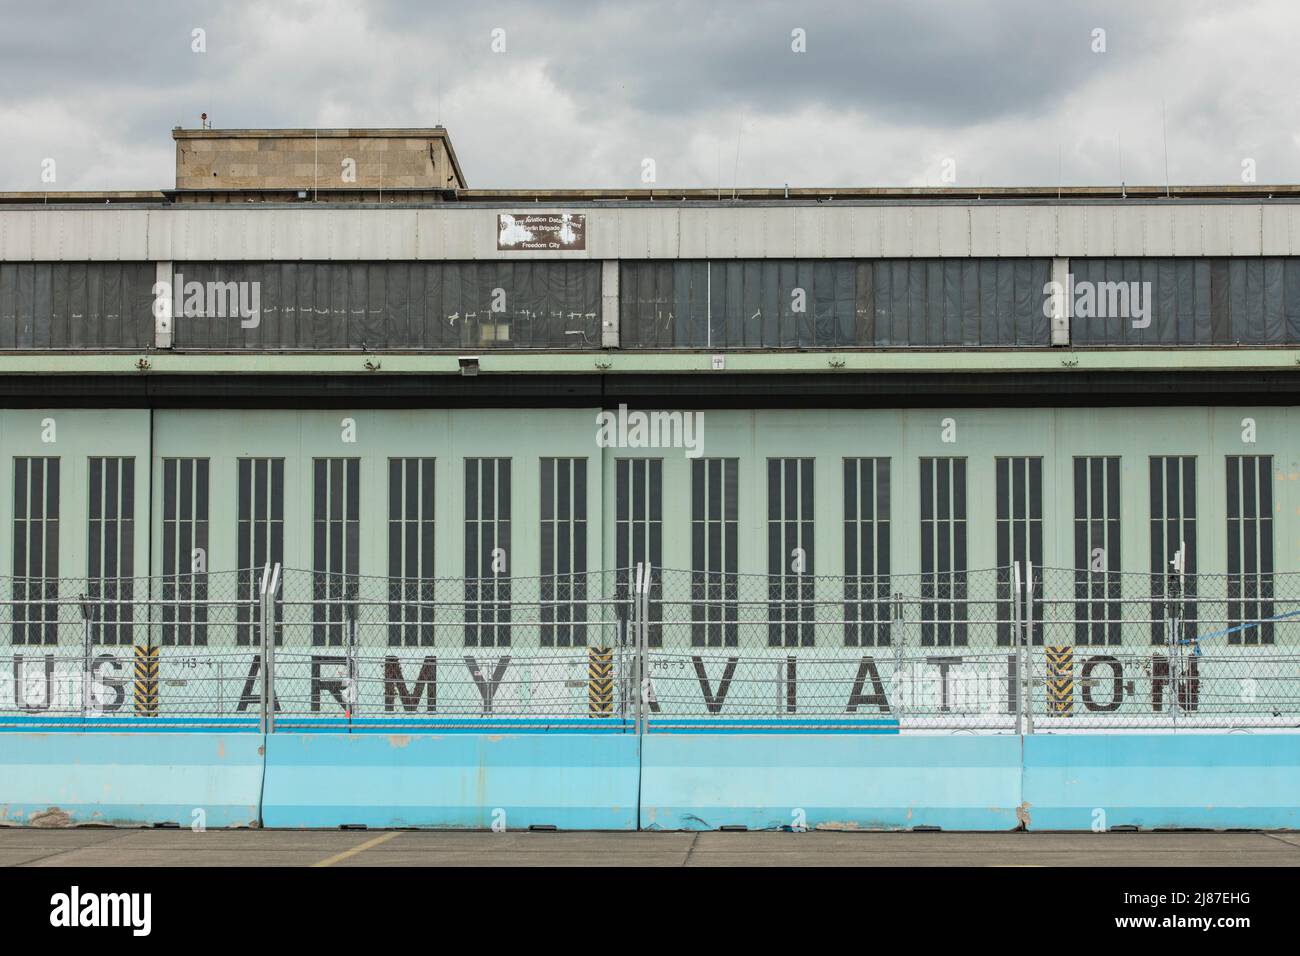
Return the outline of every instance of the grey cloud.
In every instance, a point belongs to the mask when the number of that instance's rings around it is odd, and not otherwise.
[[[171,185],[169,127],[195,124],[205,109],[219,126],[426,125],[443,115],[473,185],[487,187],[634,185],[641,155],[661,156],[664,185],[715,185],[714,150],[732,159],[738,126],[745,127],[740,182],[890,186],[932,180],[936,151],[956,155],[967,180],[1007,183],[1116,181],[1122,137],[1129,181],[1161,176],[1159,100],[1168,95],[1172,176],[1178,181],[1233,181],[1242,156],[1258,154],[1263,180],[1300,177],[1300,125],[1291,93],[1300,77],[1293,59],[1269,58],[1270,44],[1293,34],[1300,12],[1272,0],[1044,3],[1039,0],[795,4],[774,0],[652,3],[628,0],[435,4],[406,0],[327,2],[172,2],[39,4],[1,0],[0,189],[38,189],[39,157],[60,156],[60,188],[139,188]],[[507,29],[508,54],[490,53],[490,29]],[[207,29],[208,53],[190,53],[190,29]],[[790,52],[790,30],[806,29],[808,53]],[[1107,54],[1090,52],[1090,31],[1107,30]],[[1196,62],[1179,61],[1181,47],[1198,43]]]

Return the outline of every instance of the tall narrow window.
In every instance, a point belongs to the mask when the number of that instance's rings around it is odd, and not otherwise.
[[[340,646],[356,639],[359,574],[359,480],[360,458],[318,458],[313,460],[314,507],[313,520],[313,645]]]
[[[541,646],[582,646],[586,645],[587,551],[587,462],[585,458],[540,458],[540,496]]]
[[[91,638],[94,643],[129,645],[133,643],[134,549],[134,458],[91,457],[88,464],[89,502],[87,593],[91,615]]]
[[[1272,456],[1226,456],[1227,498],[1227,531],[1228,609],[1229,627],[1245,626],[1228,634],[1228,642],[1235,644],[1273,644],[1275,639],[1274,623],[1268,619],[1274,617],[1274,562],[1273,527]]]
[[[813,478],[814,460],[810,458],[768,458],[768,646],[811,646],[814,642],[814,492]]]
[[[651,588],[647,618],[647,643],[651,646],[662,646],[662,597],[661,593],[662,531],[662,459],[638,458],[621,458],[616,461],[616,519],[615,524],[617,580],[617,597],[624,606],[631,598],[634,587],[635,568],[638,563],[649,563],[651,567]]]
[[[966,514],[966,460],[962,458],[920,458],[921,540],[922,644],[926,646],[963,646],[968,643]]]
[[[434,568],[435,460],[431,458],[389,458],[389,577],[388,642],[390,646],[430,646],[434,644],[434,615],[435,585]]]
[[[738,584],[737,561],[738,533],[738,458],[698,458],[692,460],[691,476],[692,486],[692,646],[736,646],[738,642]]]
[[[162,604],[161,611],[163,645],[207,645],[208,604],[208,576],[209,460],[196,458],[164,458],[162,464]]]
[[[875,646],[890,644],[890,460],[886,458],[845,458],[844,463],[845,646]]]
[[[13,513],[13,644],[18,645],[56,644],[58,640],[58,612],[60,465],[59,458],[16,457],[14,463]]]
[[[1151,644],[1162,645],[1168,643],[1167,622],[1174,616],[1194,627],[1197,617],[1197,543],[1196,458],[1192,456],[1153,456],[1149,459],[1150,483],[1150,545],[1152,613]],[[1180,575],[1174,563],[1181,551],[1182,569]]]
[[[255,608],[259,595],[259,584],[265,567],[284,563],[284,458],[240,458],[237,463],[237,557],[240,601],[237,617],[237,644],[245,646],[261,642],[255,626],[258,615]],[[283,639],[282,610],[283,590],[277,589],[274,640],[278,645]]]
[[[1074,457],[1075,643],[1081,645],[1120,644],[1122,639],[1120,492],[1120,458],[1108,457]]]
[[[510,543],[511,460],[506,458],[467,458],[465,462],[465,645],[489,647],[510,645],[511,560]]]
[[[1043,577],[1041,570],[1043,560],[1042,458],[1037,457],[999,457],[995,459],[996,475],[996,527],[998,614],[998,644],[1012,644],[1012,618],[1013,564],[1019,562],[1021,590],[1019,605],[1019,620],[1027,620],[1031,602],[1027,601],[1025,583],[1032,562],[1035,585],[1032,602],[1033,620],[1031,644],[1043,644]]]

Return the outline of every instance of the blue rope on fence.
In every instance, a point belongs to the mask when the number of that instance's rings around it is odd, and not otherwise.
[[[1264,623],[1276,622],[1291,618],[1300,617],[1300,609],[1280,615],[1255,621],[1248,622],[1228,628],[1189,638],[1181,638],[1176,642],[1181,645],[1193,645],[1195,656],[1200,656],[1199,642],[1211,638],[1227,635],[1260,626]]]

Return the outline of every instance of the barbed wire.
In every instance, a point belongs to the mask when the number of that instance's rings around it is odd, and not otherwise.
[[[238,721],[292,727],[480,726],[490,722],[624,731],[641,721],[649,728],[804,726],[877,732],[966,729],[983,731],[1220,727],[1300,728],[1300,574],[1162,576],[1035,568],[1032,599],[1016,588],[1015,568],[934,575],[778,576],[653,569],[642,594],[634,569],[529,577],[395,579],[282,570],[271,602],[262,602],[263,571],[214,572],[161,578],[105,579],[0,579],[0,725]]]

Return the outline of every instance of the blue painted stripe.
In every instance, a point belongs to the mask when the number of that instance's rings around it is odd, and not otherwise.
[[[623,721],[565,719],[540,721],[526,718],[485,718],[463,717],[432,718],[326,718],[281,717],[276,720],[276,732],[329,731],[348,733],[386,732],[394,728],[435,733],[452,732],[480,733],[493,730],[507,730],[512,733],[547,733],[626,734],[634,732],[634,725]]]
[[[258,722],[214,723],[204,721],[196,722],[151,722],[143,724],[124,719],[123,721],[103,721],[83,724],[49,723],[35,721],[10,726],[0,723],[0,735],[7,733],[64,733],[87,734],[133,732],[151,734],[233,732],[255,733],[259,731]]]
[[[331,717],[279,716],[276,722],[277,732],[334,731],[355,733],[384,732],[391,728],[405,728],[412,731],[477,733],[497,729],[523,733],[635,733],[635,724],[628,720],[603,718],[423,717]],[[812,732],[823,733],[899,733],[898,721],[886,719],[845,720],[820,718],[655,718],[648,724],[651,733]],[[0,718],[0,730],[63,729],[79,732],[136,729],[146,732],[217,728],[256,731],[259,725],[256,717],[97,717],[28,715]]]
[[[750,725],[740,722],[733,726],[719,727],[707,724],[687,724],[675,727],[654,727],[649,733],[670,735],[681,734],[714,734],[723,736],[740,735],[793,735],[808,734],[831,735],[899,735],[899,729],[893,728],[808,726],[791,728],[776,726],[767,727]]]
[[[251,722],[257,724],[257,716],[231,716],[180,715],[172,716],[146,717],[126,714],[93,716],[66,715],[26,714],[3,716],[0,721],[21,723],[30,722],[46,722],[54,724],[82,724],[93,725],[111,722],[131,723],[146,729],[151,726],[162,723],[181,721],[231,725]]]
[[[702,726],[753,725],[759,726],[790,727],[852,726],[898,728],[898,721],[886,718],[864,718],[860,719],[821,717],[811,718],[776,718],[660,717],[656,715],[649,720],[650,730],[664,726],[679,726],[683,725]]]

